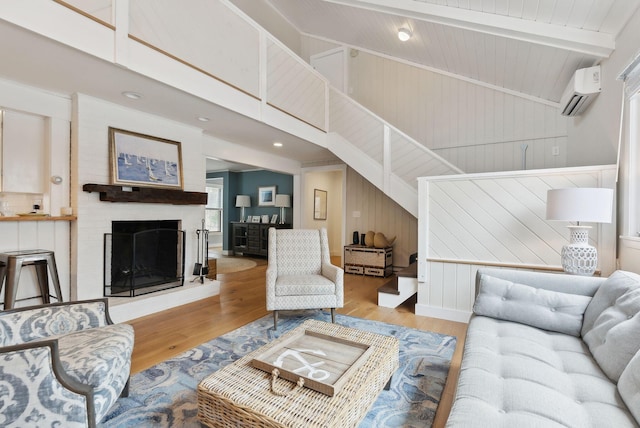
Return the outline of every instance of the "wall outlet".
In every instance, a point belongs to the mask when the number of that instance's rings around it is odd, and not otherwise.
[[[552,149],[552,155],[555,156],[559,156],[560,154],[560,150],[559,146],[553,146]]]

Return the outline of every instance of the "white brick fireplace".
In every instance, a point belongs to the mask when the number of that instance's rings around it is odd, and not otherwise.
[[[110,307],[114,321],[125,321],[220,293],[218,281],[190,282],[190,266],[194,265],[197,245],[195,231],[200,227],[205,208],[200,205],[179,205],[148,203],[126,203],[100,202],[98,193],[83,192],[82,187],[85,183],[110,184],[108,127],[112,127],[181,142],[184,190],[203,192],[205,185],[205,160],[202,149],[203,137],[200,129],[129,109],[84,95],[77,95],[74,100],[74,111],[72,135],[72,193],[72,205],[76,207],[78,220],[72,227],[71,238],[71,272],[77,272],[76,278],[71,278],[71,299],[87,299],[101,297],[103,293],[103,264],[104,258],[103,243],[104,233],[111,233],[111,221],[132,220],[179,220],[186,233],[185,266],[185,286],[160,292],[131,298],[110,298]]]

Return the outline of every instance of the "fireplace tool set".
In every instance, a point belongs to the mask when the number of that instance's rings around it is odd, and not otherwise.
[[[197,257],[192,274],[197,276],[190,282],[198,280],[202,283],[204,283],[204,278],[208,273],[209,269],[208,264],[208,239],[209,231],[205,227],[205,221],[203,218],[202,223],[202,228],[196,230],[197,240]]]

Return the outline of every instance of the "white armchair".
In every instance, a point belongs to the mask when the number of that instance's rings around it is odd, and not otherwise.
[[[331,263],[326,229],[281,229],[269,228],[268,267],[266,273],[266,290],[267,310],[272,310],[274,315],[274,329],[277,329],[278,315],[278,310],[289,310],[327,308],[331,309],[332,322],[335,322],[335,308],[343,307],[344,295],[343,283],[344,271]]]

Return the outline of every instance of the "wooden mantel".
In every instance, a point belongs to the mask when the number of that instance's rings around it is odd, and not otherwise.
[[[83,191],[88,192],[100,192],[100,201],[115,202],[161,203],[177,205],[206,205],[208,194],[201,192],[188,192],[176,189],[166,189],[160,188],[112,185],[90,184],[83,184]]]

